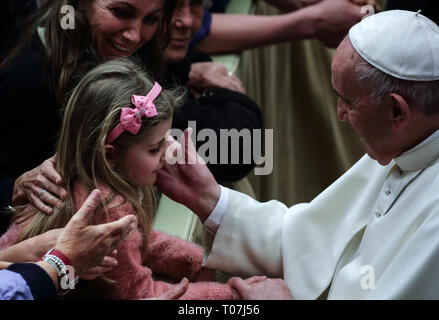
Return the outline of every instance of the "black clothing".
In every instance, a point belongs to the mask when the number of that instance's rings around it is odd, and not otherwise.
[[[244,129],[250,130],[251,140],[251,144],[253,147],[253,138],[252,134],[254,129],[262,129],[262,115],[259,107],[255,102],[243,94],[223,88],[213,88],[203,93],[201,97],[197,99],[190,94],[187,100],[178,112],[174,116],[172,127],[182,130],[187,129],[189,121],[196,121],[196,130],[199,132],[204,129],[211,129],[215,132],[217,139],[217,159],[216,164],[210,163],[206,163],[218,182],[230,182],[237,181],[247,176],[255,166],[253,157],[250,159],[243,157],[243,141],[239,143],[239,153],[240,155],[238,164],[232,164],[232,152],[237,152],[233,149],[229,138],[228,150],[222,149],[220,143],[221,129],[235,129],[239,132]],[[191,63],[200,62],[211,61],[210,57],[203,53],[195,52],[190,52],[182,62],[169,64],[166,73],[166,86],[184,85],[188,81],[188,77]],[[228,160],[227,164],[220,164],[220,155],[227,151],[228,153]],[[197,150],[206,143],[208,143],[207,137],[205,141],[196,141]]]
[[[0,181],[0,236],[4,234],[7,230],[11,222],[11,211],[7,210],[7,208],[10,204],[12,199],[12,195],[15,179],[13,178],[11,179],[7,179],[3,181]]]
[[[60,126],[60,107],[51,88],[48,66],[45,60],[44,48],[39,38],[35,37],[30,43],[10,64],[6,69],[0,71],[0,149],[2,153],[0,160],[0,181],[21,175],[23,173],[36,167],[48,158],[54,155],[56,147],[57,136]]]
[[[35,0],[2,0],[0,3],[0,61],[4,58],[20,36],[21,36],[25,27],[24,23],[32,13],[34,13],[37,9]]]
[[[54,285],[52,280],[45,270],[35,264],[31,263],[15,263],[10,265],[7,269],[13,272],[19,273],[27,283],[35,300],[53,300],[58,298],[58,296],[55,285]]]
[[[25,172],[36,167],[55,153],[57,136],[60,125],[60,107],[51,88],[48,68],[45,57],[45,49],[37,35],[13,60],[6,68],[0,71],[0,148],[2,155],[0,159],[0,235],[5,232],[10,222],[10,214],[3,209],[11,203],[13,187],[16,178]]]

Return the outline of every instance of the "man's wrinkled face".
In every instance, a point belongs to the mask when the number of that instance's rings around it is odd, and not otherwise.
[[[332,85],[338,97],[337,114],[340,121],[348,121],[360,137],[365,146],[366,151],[371,158],[377,160],[380,164],[384,165],[389,163],[395,155],[390,136],[391,125],[387,116],[382,112],[380,112],[380,106],[373,105],[368,98],[367,94],[356,84],[355,75],[355,67],[362,59],[354,49],[347,36],[342,42],[335,53],[332,65]]]

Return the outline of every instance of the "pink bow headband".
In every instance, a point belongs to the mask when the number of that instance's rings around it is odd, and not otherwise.
[[[120,118],[120,122],[107,136],[106,140],[106,144],[110,144],[125,131],[127,131],[135,135],[137,134],[141,127],[142,123],[142,117],[154,117],[158,115],[154,102],[160,93],[162,88],[156,81],[154,86],[146,96],[142,96],[132,95],[131,101],[135,108],[127,107],[122,108]]]

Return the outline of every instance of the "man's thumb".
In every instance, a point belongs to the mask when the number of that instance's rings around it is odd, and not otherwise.
[[[86,200],[81,207],[73,217],[76,223],[80,222],[86,225],[88,224],[87,220],[88,220],[90,214],[94,213],[95,210],[99,204],[101,196],[101,191],[97,189],[94,189],[87,198]]]

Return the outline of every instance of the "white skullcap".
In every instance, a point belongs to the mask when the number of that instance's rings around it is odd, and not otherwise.
[[[375,67],[385,73],[401,79],[419,81],[430,81],[439,80],[439,27],[432,21],[419,13],[400,10],[389,10],[368,17],[352,27],[349,32],[349,37],[353,46],[362,58]]]

